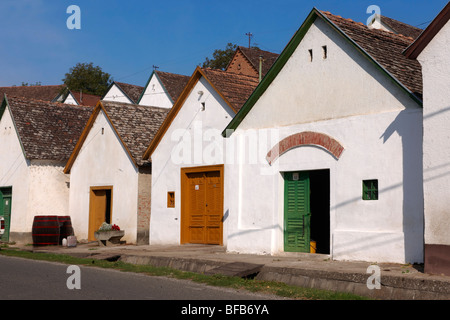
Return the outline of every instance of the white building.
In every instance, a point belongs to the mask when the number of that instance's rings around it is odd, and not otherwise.
[[[156,106],[170,109],[178,98],[189,80],[189,76],[182,75],[166,72],[154,70],[150,76],[136,104],[150,106]]]
[[[234,160],[225,165],[225,194],[227,210],[227,250],[241,253],[276,254],[287,252],[311,252],[312,248],[337,260],[356,260],[405,263],[423,262],[422,118],[421,94],[422,88],[420,64],[403,57],[402,52],[413,42],[411,38],[380,30],[369,29],[366,25],[313,9],[256,90],[223,132],[237,151]]]
[[[12,241],[20,243],[32,243],[32,229],[34,217],[40,215],[45,216],[50,215],[67,216],[69,212],[69,176],[63,173],[63,169],[91,113],[93,108],[67,105],[23,98],[5,96],[0,111],[0,210],[5,216],[7,222],[6,233],[3,237],[2,241]]]
[[[228,220],[224,187],[227,182],[224,179],[224,139],[221,135],[222,131],[251,94],[258,83],[258,78],[235,74],[217,70],[197,68],[170,112],[144,155],[144,159],[152,159],[152,198],[150,230],[150,244],[175,244],[196,243],[226,245],[226,227]]]
[[[450,275],[450,266],[448,262],[450,258],[450,235],[448,231],[450,227],[449,211],[450,203],[448,192],[450,185],[449,173],[450,161],[450,131],[448,125],[450,121],[450,65],[450,57],[447,50],[450,46],[450,2],[439,14],[415,42],[405,51],[405,55],[410,58],[419,61],[422,67],[424,87],[423,128],[424,128],[423,147],[424,210],[425,222],[425,272],[430,273],[445,274]]]
[[[94,233],[100,226],[104,222],[117,225],[126,232],[122,239],[128,243],[137,244],[148,244],[150,214],[151,176],[151,163],[141,159],[144,153],[167,114],[167,109],[114,102],[103,101],[98,103],[67,163],[64,170],[65,174],[70,174],[70,194],[69,211],[76,236],[80,240],[95,241]]]
[[[114,81],[109,87],[104,95],[101,100],[115,102],[133,104],[137,104],[139,98],[142,93],[143,87],[135,85]]]

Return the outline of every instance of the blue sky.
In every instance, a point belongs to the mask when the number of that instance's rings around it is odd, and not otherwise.
[[[248,46],[248,38],[245,34],[249,32],[253,34],[252,43],[265,50],[280,53],[295,32],[301,25],[313,7],[365,23],[370,15],[366,12],[369,5],[378,5],[383,15],[423,28],[443,9],[449,0],[414,1],[318,0],[281,0],[277,1],[233,0],[222,1],[210,0],[131,0],[125,1],[109,0],[1,0],[0,39],[0,86],[21,85],[22,82],[33,83],[39,82],[43,85],[61,84],[66,72],[79,62],[93,63],[112,75],[113,80],[144,86],[155,65],[162,71],[191,75],[197,65],[203,62],[217,48],[223,49],[228,42]],[[81,10],[81,30],[68,30],[66,22],[71,15],[65,12],[70,5],[77,5]]]

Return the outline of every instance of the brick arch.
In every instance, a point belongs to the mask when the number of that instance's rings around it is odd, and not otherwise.
[[[327,135],[321,133],[315,132],[300,132],[292,135],[282,140],[269,151],[266,158],[270,165],[283,154],[294,148],[302,146],[319,146],[323,148],[333,155],[336,159],[340,158],[344,150],[344,148],[338,141]]]

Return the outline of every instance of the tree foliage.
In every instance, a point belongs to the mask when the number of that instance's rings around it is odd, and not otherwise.
[[[112,81],[110,74],[103,72],[99,66],[94,66],[92,62],[90,63],[77,63],[77,65],[71,68],[69,72],[65,74],[65,78],[62,79],[65,85],[72,91],[82,91],[83,93],[101,96],[105,94]]]
[[[226,68],[233,57],[237,48],[237,44],[228,43],[225,49],[217,49],[214,51],[212,55],[212,59],[206,57],[204,63],[203,61],[202,67],[207,68],[217,69],[224,70]]]

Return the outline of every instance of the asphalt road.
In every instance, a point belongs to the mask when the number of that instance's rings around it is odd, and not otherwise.
[[[254,294],[244,291],[207,286],[189,281],[173,279],[162,277],[154,277],[145,275],[91,267],[75,267],[75,271],[69,269],[68,265],[63,264],[0,256],[0,300],[144,300],[235,300],[273,300],[274,296]]]

